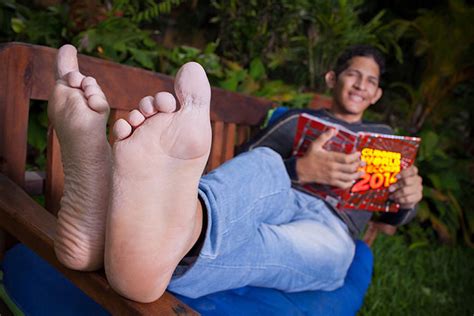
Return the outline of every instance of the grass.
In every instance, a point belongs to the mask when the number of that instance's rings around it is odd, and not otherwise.
[[[359,314],[360,316],[377,315],[428,315],[432,316],[445,315],[474,315],[474,250],[461,246],[450,247],[438,244],[427,244],[423,246],[410,245],[401,235],[390,237],[381,235],[376,241],[373,248],[375,261],[373,281],[366,295],[364,305]]]

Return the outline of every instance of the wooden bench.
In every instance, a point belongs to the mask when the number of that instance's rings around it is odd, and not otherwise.
[[[47,165],[44,177],[37,173],[26,172],[28,117],[31,100],[47,100],[54,84],[54,65],[57,49],[18,43],[0,44],[0,229],[14,237],[0,237],[0,255],[17,240],[25,244],[56,268],[88,295],[114,315],[145,314],[149,315],[184,314],[195,314],[192,310],[169,293],[165,293],[159,300],[150,304],[141,304],[125,299],[113,291],[106,281],[103,271],[88,273],[79,272],[68,269],[61,265],[56,258],[53,249],[53,240],[56,224],[56,215],[63,189],[63,174],[59,146],[54,130],[48,130]],[[229,92],[212,87],[211,116],[213,131],[213,142],[207,170],[211,170],[227,160],[233,157],[235,147],[248,139],[252,130],[259,126],[266,116],[267,112],[273,105],[270,101]],[[173,91],[173,79],[167,76],[90,57],[79,55],[80,72],[95,77],[107,96],[112,108],[109,125],[135,107],[143,96],[152,95],[159,91]],[[45,199],[45,209],[32,199],[27,192],[36,193],[44,192]],[[370,242],[374,239],[373,233],[365,239]],[[377,231],[377,226],[372,223],[371,230]]]

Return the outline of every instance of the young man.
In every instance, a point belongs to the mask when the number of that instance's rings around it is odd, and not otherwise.
[[[204,70],[197,63],[188,63],[181,68],[176,77],[175,90],[180,106],[178,111],[173,95],[165,92],[141,100],[136,110],[131,111],[128,119],[116,121],[113,130],[116,140],[112,149],[107,143],[105,129],[109,108],[106,98],[95,80],[79,73],[75,48],[67,45],[60,49],[57,61],[57,82],[49,102],[48,115],[58,134],[64,163],[65,185],[55,242],[57,258],[71,269],[94,270],[104,265],[109,282],[116,291],[133,300],[148,302],[155,300],[167,289],[191,297],[248,285],[277,288],[286,291],[331,290],[341,286],[354,254],[352,231],[346,220],[320,200],[292,189],[289,174],[295,179],[347,186],[358,177],[357,168],[360,164],[358,154],[346,155],[326,152],[321,147],[333,134],[326,134],[315,141],[307,155],[299,160],[287,161],[288,173],[281,154],[267,147],[255,148],[241,155],[201,178],[209,154],[211,139],[209,116],[210,88]],[[349,124],[358,124],[365,109],[380,98],[381,91],[378,85],[381,70],[373,56],[353,55],[341,69],[327,74],[326,78],[334,93],[336,103],[329,116]],[[401,178],[394,186],[393,199],[406,208],[414,206],[421,197],[421,181],[414,167],[401,173]]]
[[[382,90],[379,86],[380,77],[385,68],[385,61],[383,55],[376,49],[367,45],[356,45],[349,48],[340,55],[333,70],[326,73],[325,77],[327,85],[332,91],[333,97],[333,104],[330,110],[290,110],[279,118],[242,149],[244,151],[259,147],[270,147],[283,157],[288,173],[293,183],[300,183],[313,182],[331,185],[342,188],[348,188],[362,175],[357,171],[360,166],[360,152],[349,155],[326,151],[322,145],[338,132],[333,130],[324,134],[316,141],[312,145],[305,156],[299,159],[291,156],[293,143],[298,117],[302,113],[308,113],[330,122],[335,123],[355,132],[363,131],[388,134],[393,134],[392,128],[388,125],[364,121],[362,117],[365,110],[380,99],[382,95]],[[421,178],[418,174],[417,168],[413,166],[401,173],[399,182],[390,188],[393,192],[392,199],[400,204],[401,210],[397,213],[382,214],[381,220],[391,224],[401,225],[410,221],[416,214],[415,205],[421,200],[422,194]],[[354,238],[362,232],[373,213],[365,211],[337,209],[333,208],[334,212],[345,222]]]

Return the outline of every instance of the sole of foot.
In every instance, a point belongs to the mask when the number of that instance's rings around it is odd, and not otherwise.
[[[210,86],[204,70],[198,63],[188,63],[181,68],[176,77],[175,90],[179,105],[170,93],[162,92],[153,97],[146,97],[141,100],[136,110],[130,112],[128,120],[120,120],[115,123],[114,132],[116,139],[113,150],[112,190],[107,224],[105,262],[106,273],[110,283],[121,294],[131,299],[142,302],[150,302],[160,297],[166,288],[175,268],[184,255],[189,251],[199,237],[202,224],[202,215],[197,196],[198,184],[208,158],[211,144],[211,130],[209,114],[210,96]]]
[[[111,150],[106,137],[106,124],[109,112],[109,106],[104,94],[94,78],[84,76],[79,72],[76,49],[72,46],[66,45],[59,50],[57,58],[57,81],[48,104],[48,115],[58,136],[60,144],[65,177],[64,182],[64,191],[58,216],[57,229],[55,239],[55,251],[58,258],[63,264],[72,269],[89,271],[98,269],[103,266],[103,258],[105,239],[105,224],[108,205],[111,165]]]

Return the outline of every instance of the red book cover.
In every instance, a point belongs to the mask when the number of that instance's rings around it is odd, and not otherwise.
[[[361,159],[367,163],[364,168],[365,174],[349,189],[341,189],[333,186],[314,183],[302,184],[295,184],[296,188],[303,191],[321,198],[340,210],[356,210],[397,212],[399,208],[397,204],[390,201],[388,187],[397,181],[396,176],[400,171],[410,166],[414,163],[421,138],[362,132],[355,133],[337,124],[331,123],[307,114],[301,114],[298,121],[296,134],[294,139],[293,154],[298,157],[303,156],[312,141],[330,128],[336,128],[339,132],[325,144],[323,148],[330,151],[342,152],[347,154],[357,151],[361,151]]]

